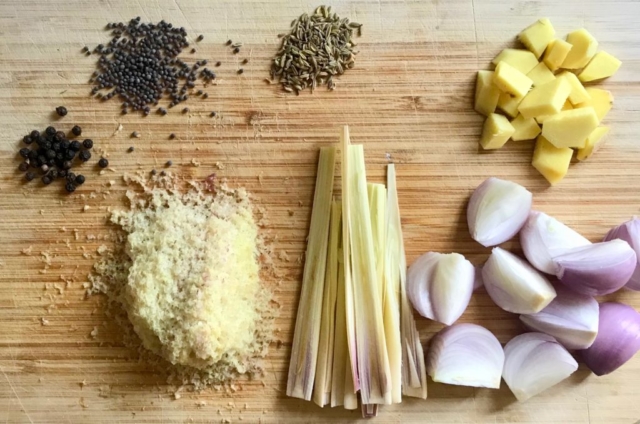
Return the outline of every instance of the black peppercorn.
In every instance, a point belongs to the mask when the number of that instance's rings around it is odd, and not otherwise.
[[[19,171],[24,172],[26,172],[29,168],[29,164],[27,162],[23,162],[18,166]]]
[[[69,149],[71,143],[67,140],[63,140],[60,144],[61,149],[65,151]]]
[[[108,160],[105,158],[101,158],[98,162],[99,167],[104,168],[106,168],[109,164]]]
[[[45,155],[46,155],[47,158],[52,159],[56,158],[56,152],[54,150],[50,149],[51,150],[47,150]]]
[[[230,38],[226,43],[226,45],[231,45],[232,44],[232,40]]]
[[[244,60],[243,58],[242,64],[247,64],[249,61],[248,57],[247,59],[246,57]]]
[[[71,150],[67,150],[65,154],[65,158],[69,160],[73,160],[74,159],[77,152],[78,151],[73,150],[69,149]]]
[[[41,179],[41,180],[45,185],[49,185],[52,181],[52,180],[48,175],[44,175]]]
[[[199,35],[197,38],[197,40],[198,42],[203,40],[204,36],[203,35]]]
[[[62,117],[66,116],[68,112],[65,106],[60,106],[56,108],[56,113],[61,117]]]
[[[36,175],[34,172],[30,171],[25,174],[25,179],[28,181],[33,181],[31,180],[35,179]]]
[[[191,51],[192,55],[194,53],[196,53],[196,49],[194,48],[192,48]]]
[[[176,137],[174,133],[172,133],[169,135],[169,139],[174,139]]]
[[[55,135],[56,133],[56,129],[54,127],[50,126],[48,127],[47,127],[45,131],[46,135],[51,136]]]
[[[71,172],[67,172],[66,179],[71,182],[75,181],[76,175],[75,173]]]
[[[167,161],[165,165],[168,167],[170,167],[174,164],[173,163],[170,159],[169,161]]]
[[[158,172],[154,169],[152,169],[151,174],[152,175],[156,175],[157,173]]]
[[[215,117],[216,116],[216,112],[214,111],[213,110],[210,114],[211,117]]]
[[[203,99],[207,99],[209,97],[208,93],[204,93],[202,97]]]
[[[31,150],[27,148],[23,148],[19,150],[19,152],[20,156],[26,159],[28,158],[30,151]]]
[[[58,178],[58,171],[54,168],[55,169],[51,169],[48,175],[52,180]]]
[[[91,157],[91,152],[87,150],[84,150],[80,152],[79,156],[80,160],[84,161],[84,162],[88,161]]]
[[[81,149],[82,145],[79,141],[74,141],[70,143],[69,148],[70,149],[75,151],[79,151]]]
[[[236,54],[240,52],[240,48],[238,47],[237,47],[233,49],[233,53]]]
[[[40,136],[41,135],[39,131],[35,130],[33,130],[30,134],[31,139],[34,141],[38,140],[38,139]]]
[[[243,74],[244,71],[243,68],[241,68],[236,72],[239,74]]]
[[[82,185],[85,181],[85,177],[84,176],[80,174],[81,175],[77,175],[75,179],[75,183],[78,185]]]
[[[40,168],[41,172],[43,173],[47,173],[49,170],[49,166],[47,164],[43,164]]]
[[[32,137],[28,136],[24,136],[23,138],[23,142],[28,145],[32,144],[34,140]]]
[[[66,191],[69,193],[71,193],[75,191],[76,190],[76,186],[71,182],[67,182],[65,186]]]
[[[181,111],[186,114],[187,113],[190,111],[188,107],[186,107]]]
[[[76,125],[76,126],[73,127],[71,131],[73,135],[78,136],[80,136],[82,132],[82,131],[81,127]]]
[[[127,151],[130,153],[134,151],[134,147],[132,146],[130,146]]]
[[[72,163],[71,162],[67,160],[68,161],[64,161],[62,165],[62,168],[66,170],[70,169],[72,167]]]
[[[67,174],[67,170],[59,170],[58,173],[58,177],[61,178],[66,178]]]
[[[93,140],[89,139],[85,139],[82,144],[86,149],[91,149],[93,146]]]

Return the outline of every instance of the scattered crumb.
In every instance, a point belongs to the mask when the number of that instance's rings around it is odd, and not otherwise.
[[[173,395],[175,400],[179,400],[181,398],[181,394],[177,392],[176,391]]]
[[[294,216],[294,211],[290,209],[291,210],[288,210],[289,217],[290,216]]]
[[[191,165],[195,167],[199,167],[201,164],[200,162],[193,158],[192,157],[190,164],[191,162]]]
[[[290,257],[289,256],[285,250],[281,250],[278,256],[279,259],[283,261],[288,262],[290,261]]]
[[[87,408],[89,407],[87,406],[83,397],[81,397],[79,401],[81,407],[86,409]]]
[[[90,208],[90,206],[88,205],[84,205],[83,210],[85,212],[89,210]]]
[[[195,405],[199,408],[202,408],[206,406],[207,404],[207,402],[205,401],[197,401],[196,403],[195,401]]]
[[[224,170],[225,169],[225,165],[221,162],[216,162],[215,166],[220,170]]]
[[[81,388],[81,389],[85,387],[83,386],[86,386],[86,379],[84,380],[82,380],[79,384]]]
[[[25,248],[21,250],[21,253],[28,256],[31,255],[33,248],[32,246],[27,247],[29,248]]]
[[[303,206],[303,202],[300,200],[299,199],[298,204],[301,208]]]
[[[41,317],[40,320],[42,326],[46,326],[49,325],[49,320],[45,319],[47,318]]]
[[[122,124],[118,124],[118,126],[114,132],[113,132],[112,136],[114,136],[118,134],[119,132],[123,130],[123,128]]]
[[[90,334],[92,338],[96,338],[98,334],[98,328],[99,327],[95,326],[94,327]]]

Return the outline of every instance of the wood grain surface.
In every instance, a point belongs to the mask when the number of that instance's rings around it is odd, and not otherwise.
[[[409,262],[425,251],[459,252],[480,264],[490,252],[469,239],[463,212],[471,190],[491,175],[520,182],[534,193],[534,207],[553,215],[596,242],[609,228],[639,213],[640,132],[640,2],[632,0],[571,0],[560,2],[485,0],[360,0],[331,2],[338,13],[364,24],[356,67],[339,79],[336,91],[287,95],[264,81],[281,32],[286,32],[292,19],[318,5],[310,1],[65,0],[1,0],[0,13],[0,421],[14,423],[216,422],[283,423],[349,422],[359,420],[360,413],[319,407],[285,396],[285,378],[302,271],[301,257],[308,228],[318,147],[337,141],[340,125],[350,125],[353,143],[364,143],[370,180],[382,181],[388,159],[396,163],[403,224]],[[251,191],[269,216],[264,232],[276,238],[275,259],[283,277],[273,282],[281,309],[276,339],[265,362],[266,372],[262,381],[240,381],[234,394],[211,389],[198,394],[185,392],[177,401],[162,372],[137,359],[136,351],[122,346],[118,327],[105,316],[104,298],[84,298],[83,284],[106,234],[107,210],[124,206],[121,176],[127,171],[161,169],[167,160],[173,160],[173,171],[200,179],[214,172]],[[613,92],[616,102],[605,122],[613,128],[609,143],[588,162],[573,165],[567,178],[552,190],[530,165],[532,142],[511,142],[501,151],[486,153],[477,150],[482,118],[472,111],[472,91],[476,70],[486,68],[500,49],[514,44],[514,36],[535,19],[549,16],[560,35],[584,25],[599,41],[600,46],[624,61],[618,75],[601,85]],[[166,116],[120,115],[117,101],[103,102],[88,96],[96,58],[80,55],[81,48],[109,41],[104,25],[136,17],[155,22],[162,19],[187,28],[190,38],[205,34],[195,53],[182,56],[222,62],[216,86],[208,89],[208,100],[189,100],[190,113],[184,116],[177,107]],[[377,423],[634,423],[640,420],[640,355],[612,375],[596,378],[583,366],[565,382],[526,402],[518,404],[504,383],[499,391],[430,384],[427,401],[407,399],[400,405],[382,408]],[[107,153],[113,169],[100,176],[93,164],[86,166],[87,183],[70,197],[57,185],[25,184],[16,170],[20,137],[35,128],[43,129],[52,122],[67,130],[75,123]],[[503,343],[522,330],[516,316],[501,311],[483,291],[476,293],[461,320],[487,326]],[[421,318],[417,323],[425,344],[442,326]],[[640,307],[640,294],[623,291],[608,297]],[[245,42],[241,54],[234,56],[224,44],[227,39]],[[51,113],[58,104],[69,108],[68,116],[58,121]],[[251,58],[242,76],[235,74],[245,56]],[[129,138],[132,131],[140,131],[141,138]],[[517,240],[505,245],[518,250]]]

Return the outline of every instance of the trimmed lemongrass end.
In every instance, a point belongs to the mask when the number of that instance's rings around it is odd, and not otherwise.
[[[529,329],[547,334],[553,337],[566,348],[570,350],[579,350],[588,348],[592,345],[598,333],[599,313],[599,307],[597,302],[593,297],[575,292],[567,288],[557,284],[555,288],[557,296],[550,304],[538,313],[526,315],[520,315],[520,319]]]
[[[509,312],[523,314],[531,314],[539,312],[549,304],[556,296],[556,291],[549,281],[540,273],[525,261],[513,254],[503,249],[497,247],[492,250],[490,258],[485,264],[482,271],[485,288],[494,302],[503,309]]]
[[[416,259],[407,272],[407,292],[413,306],[422,316],[449,325],[453,324],[462,314],[468,306],[473,291],[475,270],[474,266],[461,255],[456,253],[444,254],[433,252],[429,252]]]
[[[564,380],[577,370],[578,364],[568,351],[551,336],[540,333],[527,333],[517,336],[507,343],[504,349],[505,360],[504,364],[503,377],[506,383],[519,401],[524,401],[542,392]]]
[[[427,359],[427,370],[429,375],[436,382],[457,385],[498,389],[500,385],[504,361],[504,353],[501,345],[495,336],[485,328],[474,324],[465,323],[452,325],[440,331],[433,339],[430,346]]]
[[[336,155],[336,147],[322,147],[320,151],[310,229],[308,239],[302,287],[298,308],[287,383],[287,395],[307,400],[311,399],[313,388],[316,368],[322,311],[322,299],[325,277],[329,232],[329,223]]]
[[[531,210],[532,200],[532,194],[522,186],[512,182],[491,177],[478,186],[471,196],[467,210],[467,220],[471,237],[485,247],[496,246],[510,239],[517,234],[525,223]]]
[[[387,170],[388,215],[387,250],[388,257],[387,262],[388,266],[385,271],[389,280],[399,288],[400,300],[400,340],[402,352],[402,393],[406,396],[427,399],[427,383],[425,357],[413,313],[407,296],[406,281],[406,259],[404,247],[397,190],[395,166],[389,163]]]
[[[630,279],[636,269],[637,261],[636,253],[627,242],[619,239],[615,239],[610,241],[598,243],[571,249],[553,259],[558,268],[557,277],[565,285],[576,292],[594,296],[613,293],[625,285]]]
[[[557,267],[552,258],[563,253],[570,249],[591,244],[591,242],[579,234],[556,219],[544,213],[537,211],[532,211],[529,216],[526,223],[520,232],[520,240],[523,251],[529,263],[542,272],[553,275],[557,274]]]

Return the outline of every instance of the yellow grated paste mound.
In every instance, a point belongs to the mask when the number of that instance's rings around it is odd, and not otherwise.
[[[214,383],[223,382],[236,375],[255,371],[257,360],[265,354],[271,335],[272,310],[269,305],[271,294],[260,281],[260,240],[251,202],[245,190],[218,189],[215,194],[207,192],[205,185],[193,184],[186,190],[180,190],[167,178],[163,185],[148,187],[141,193],[127,192],[132,204],[130,210],[114,212],[110,219],[126,232],[124,251],[126,258],[118,263],[96,264],[94,287],[121,303],[135,331],[145,347],[175,365],[204,371],[206,376],[200,378]]]

